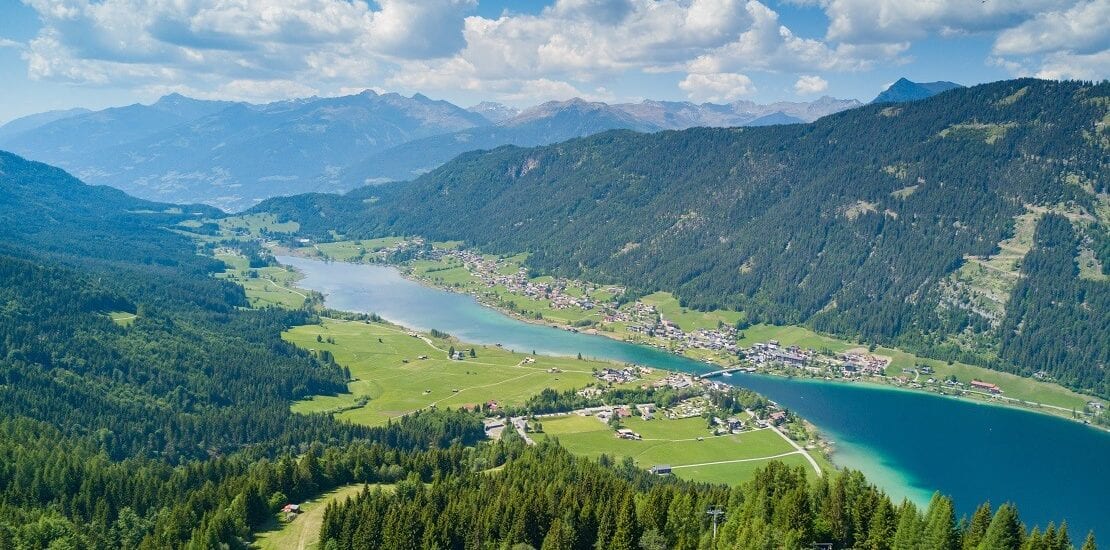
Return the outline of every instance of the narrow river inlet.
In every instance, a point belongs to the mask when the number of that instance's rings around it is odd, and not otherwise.
[[[926,502],[934,490],[953,496],[959,514],[971,514],[978,502],[989,499],[994,507],[1008,501],[1018,504],[1024,522],[1030,527],[1067,518],[1072,540],[1081,540],[1092,528],[1104,540],[1110,536],[1110,470],[1110,434],[1070,421],[1022,410],[980,404],[925,393],[857,383],[845,383],[741,374],[718,380],[752,389],[800,413],[837,443],[833,461],[839,466],[857,469],[894,497]],[[283,256],[277,259],[305,275],[298,285],[324,294],[329,308],[377,314],[392,322],[418,330],[437,329],[476,344],[498,344],[517,351],[605,359],[691,373],[708,372],[712,367],[650,347],[523,322],[480,304],[473,297],[431,288],[405,278],[393,267],[325,261]]]

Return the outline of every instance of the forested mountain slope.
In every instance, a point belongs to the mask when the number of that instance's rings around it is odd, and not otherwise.
[[[1110,308],[1104,307],[1108,291],[1110,200],[1110,84],[1023,79],[954,90],[923,101],[894,105],[872,105],[832,115],[808,125],[674,131],[646,135],[617,131],[537,149],[506,148],[466,155],[397,189],[364,189],[345,197],[315,195],[270,201],[257,208],[300,221],[304,230],[324,237],[331,228],[349,235],[420,234],[436,239],[460,239],[492,251],[531,251],[530,266],[541,271],[673,291],[691,308],[742,308],[752,321],[809,324],[817,329],[1030,374],[1039,371],[1074,387],[1110,396]],[[1073,269],[1022,260],[1026,255],[1072,261]],[[1051,300],[1062,305],[1048,313],[1029,300]],[[1029,289],[1033,281],[1053,298]]]
[[[115,189],[85,186],[60,170],[0,152],[0,336],[0,510],[0,548],[45,548],[53,538],[66,538],[74,547],[120,547],[104,539],[121,516],[135,528],[150,524],[159,510],[176,504],[171,498],[215,478],[199,475],[170,482],[173,465],[249,449],[263,454],[316,440],[350,440],[366,433],[322,418],[288,416],[288,401],[305,395],[343,390],[344,373],[281,341],[280,330],[307,318],[303,313],[236,310],[247,303],[240,288],[208,276],[221,265],[199,254],[191,240],[163,228],[193,214],[132,198]],[[192,529],[207,511],[198,509],[176,519]],[[108,313],[118,313],[126,322],[113,322]]]

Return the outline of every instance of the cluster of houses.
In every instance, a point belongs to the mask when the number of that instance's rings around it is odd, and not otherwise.
[[[774,366],[778,365],[801,368],[817,373],[832,370],[847,378],[859,376],[882,376],[889,364],[889,359],[861,352],[849,352],[833,356],[823,355],[812,349],[804,349],[797,346],[782,346],[776,339],[765,343],[755,343],[749,348],[740,350],[740,355],[749,362],[757,366]]]
[[[595,378],[601,381],[615,384],[631,382],[640,379],[641,376],[650,374],[652,370],[647,368],[633,365],[621,369],[609,368],[600,369],[595,372]]]
[[[662,317],[653,306],[637,302],[627,312],[615,310],[604,318],[609,322],[619,321],[632,323],[627,326],[629,331],[651,337],[665,339],[678,345],[674,350],[680,353],[688,349],[705,349],[735,353],[739,351],[736,341],[738,334],[734,326],[723,325],[715,329],[702,329],[686,332],[675,323]]]
[[[670,373],[668,376],[654,383],[653,385],[658,388],[669,387],[676,389],[685,389],[695,384],[696,380],[694,376],[677,373]]]
[[[507,263],[500,259],[491,259],[476,252],[465,250],[434,250],[426,253],[426,257],[437,259],[448,258],[462,262],[468,271],[476,276],[487,287],[503,286],[510,292],[538,300],[549,300],[553,309],[579,308],[588,310],[598,306],[588,295],[576,296],[566,292],[568,281],[564,279],[557,279],[551,282],[537,283],[530,280],[527,270],[522,267],[511,273],[503,273]]]

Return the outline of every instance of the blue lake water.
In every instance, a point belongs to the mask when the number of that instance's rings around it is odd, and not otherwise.
[[[1018,504],[1023,520],[1030,526],[1068,519],[1073,540],[1081,541],[1088,529],[1110,538],[1110,435],[1069,421],[1021,410],[980,404],[923,393],[876,386],[742,374],[718,380],[750,388],[800,413],[836,442],[835,464],[859,470],[894,497],[926,502],[935,489],[952,496],[961,514],[970,514],[978,503],[988,498],[995,506],[1007,500]],[[693,373],[711,370],[709,366],[650,347],[523,322],[479,304],[473,297],[430,288],[404,278],[393,267],[332,262],[293,257],[278,257],[282,263],[293,266],[305,275],[299,286],[323,293],[330,308],[377,314],[390,321],[419,330],[439,329],[474,344],[498,344],[519,351],[553,355],[578,355]]]

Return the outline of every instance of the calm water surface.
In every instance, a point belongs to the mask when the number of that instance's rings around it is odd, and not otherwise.
[[[960,513],[969,515],[980,500],[989,499],[995,506],[1008,500],[1018,504],[1024,521],[1031,526],[1067,518],[1073,539],[1081,542],[1087,530],[1095,529],[1106,544],[1110,533],[1110,434],[1049,416],[920,393],[866,385],[738,374],[719,380],[750,388],[802,414],[837,443],[836,464],[858,469],[896,498],[906,497],[924,504],[935,489],[953,496]],[[419,330],[439,329],[472,343],[497,344],[519,351],[553,355],[578,355],[695,373],[710,370],[709,366],[648,347],[518,321],[478,303],[473,297],[430,288],[406,279],[393,267],[330,262],[293,257],[278,257],[282,263],[295,267],[306,276],[299,285],[326,294],[326,304],[334,309],[375,313],[390,321]]]

